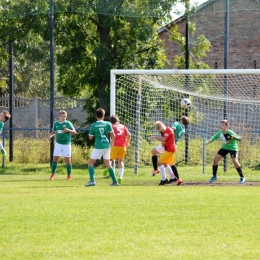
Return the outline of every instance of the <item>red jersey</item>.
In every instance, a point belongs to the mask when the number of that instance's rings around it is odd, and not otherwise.
[[[161,132],[161,136],[165,138],[166,138],[166,139],[163,144],[165,149],[165,151],[171,152],[175,152],[176,151],[175,140],[174,134],[172,129],[170,127],[166,126],[166,130],[165,132]]]
[[[114,146],[125,147],[126,147],[126,138],[128,131],[127,127],[122,124],[118,123],[114,124],[113,123],[112,127],[115,134],[116,135],[114,143]]]

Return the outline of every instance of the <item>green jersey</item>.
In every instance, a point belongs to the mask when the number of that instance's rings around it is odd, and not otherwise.
[[[0,122],[0,134],[2,131],[4,126],[4,122]]]
[[[62,144],[71,144],[71,134],[68,132],[63,132],[63,129],[66,128],[73,130],[75,130],[75,129],[71,122],[67,120],[63,121],[65,122],[55,121],[54,123],[52,131],[55,132],[56,140],[57,143]]]
[[[229,130],[225,131],[227,132],[223,132],[221,129],[216,135],[212,136],[210,140],[212,141],[216,140],[220,138],[222,142],[222,147],[220,148],[233,151],[238,151],[237,139],[238,141],[241,141],[241,137],[236,134],[233,131]],[[236,138],[236,139],[233,139],[231,138],[232,136]]]
[[[176,146],[178,141],[185,133],[185,126],[179,122],[174,122],[174,125],[173,123],[172,127],[174,130],[175,142]]]
[[[110,122],[105,121],[101,120],[103,121],[97,121],[91,125],[89,132],[89,136],[94,136],[95,138],[95,146],[93,146],[97,149],[105,149],[110,147],[110,140],[109,133],[112,132],[113,132],[112,126]]]

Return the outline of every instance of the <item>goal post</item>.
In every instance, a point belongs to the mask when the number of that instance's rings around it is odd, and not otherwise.
[[[206,140],[219,131],[220,121],[225,118],[231,123],[229,128],[241,136],[242,140],[239,146],[239,160],[243,167],[259,167],[258,148],[260,125],[259,115],[260,111],[260,70],[256,69],[235,70],[229,69],[225,70],[111,70],[110,101],[110,114],[117,114],[121,122],[127,126],[133,137],[125,159],[125,165],[134,169],[134,173],[138,173],[138,167],[150,166],[152,170],[151,151],[159,142],[151,141],[150,137],[157,134],[154,128],[155,122],[159,120],[170,126],[183,115],[187,114],[191,121],[187,129],[188,135],[188,160],[185,159],[185,140],[178,141],[178,150],[175,156],[175,163],[193,166],[200,165],[202,173],[205,173],[206,166],[210,166],[214,157],[221,145],[215,142],[206,147]],[[188,110],[181,108],[180,100],[187,95],[191,99],[192,105]]]

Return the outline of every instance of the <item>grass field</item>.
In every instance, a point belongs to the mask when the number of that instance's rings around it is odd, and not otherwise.
[[[259,172],[248,171],[244,173],[249,181],[244,185],[232,185],[238,182],[238,174],[234,171],[230,170],[229,174],[220,173],[218,183],[214,184],[208,184],[211,169],[207,169],[208,174],[203,175],[195,168],[186,168],[182,166],[179,170],[184,182],[181,186],[170,185],[164,186],[158,186],[161,176],[150,177],[150,168],[142,168],[136,176],[132,170],[126,169],[122,187],[110,187],[111,180],[102,176],[103,169],[97,170],[95,187],[83,187],[89,179],[86,166],[75,166],[73,172],[73,181],[66,181],[65,167],[59,164],[59,170],[55,181],[49,181],[50,170],[49,165],[35,165],[13,164],[8,162],[7,166],[0,171],[0,229],[0,259],[132,259],[255,259],[259,259],[260,251],[260,234],[258,230],[260,222],[260,195],[257,176]]]

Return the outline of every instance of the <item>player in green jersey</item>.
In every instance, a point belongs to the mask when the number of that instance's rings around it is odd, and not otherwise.
[[[87,186],[96,186],[95,178],[95,174],[94,163],[103,156],[104,163],[108,170],[113,182],[112,181],[111,186],[117,186],[119,185],[116,179],[113,167],[111,167],[110,162],[110,147],[114,145],[115,135],[113,131],[111,123],[107,121],[104,121],[105,114],[105,110],[101,108],[96,110],[96,115],[97,121],[91,125],[89,132],[89,139],[91,140],[95,137],[95,145],[89,160],[88,163],[88,169],[90,178],[89,182],[84,185]]]
[[[3,110],[0,114],[0,133],[2,132],[4,125],[5,122],[10,119],[11,116],[9,112],[5,110]],[[3,157],[5,157],[7,154],[3,146],[2,142],[0,142],[0,150]]]
[[[208,144],[220,138],[222,142],[222,146],[215,157],[213,163],[213,175],[209,182],[211,183],[217,180],[217,175],[218,165],[219,161],[229,153],[231,156],[232,161],[240,177],[240,184],[242,184],[245,182],[245,178],[242,172],[242,170],[237,158],[238,152],[238,148],[237,141],[241,141],[241,137],[232,131],[228,129],[229,124],[227,120],[222,120],[220,124],[220,129],[221,129],[218,133],[211,137],[211,139],[207,141],[207,145]]]
[[[177,144],[180,139],[185,133],[185,127],[187,127],[190,122],[190,120],[188,117],[184,116],[182,116],[179,122],[177,121],[173,123],[172,128],[174,130],[175,142],[176,147],[177,145]],[[151,151],[152,155],[152,163],[154,168],[152,171],[151,177],[152,176],[154,176],[160,172],[158,168],[157,161],[158,161],[157,154],[162,153],[164,152],[164,148],[163,145],[158,145]],[[177,185],[180,185],[182,182],[181,177],[180,179],[179,174],[176,166],[175,165],[171,165],[172,170],[176,178],[171,180],[173,181],[171,182],[176,181]]]
[[[174,129],[175,141],[176,146],[177,148],[177,144],[181,137],[185,135],[186,130],[185,130],[189,123],[190,123],[190,119],[188,117],[184,116],[182,116],[179,122],[177,121],[173,123],[172,128]],[[171,165],[172,170],[177,179],[177,185],[180,185],[182,183],[182,179],[179,176],[179,174],[176,165],[174,164],[175,165]]]
[[[71,135],[75,135],[76,131],[73,125],[70,121],[66,120],[67,118],[67,112],[63,110],[62,109],[59,113],[59,120],[54,122],[54,124],[51,132],[48,139],[50,140],[54,136],[56,137],[56,141],[53,154],[53,160],[51,168],[51,172],[50,180],[54,180],[59,158],[62,156],[64,156],[67,172],[67,180],[71,180],[72,165],[71,160]]]

